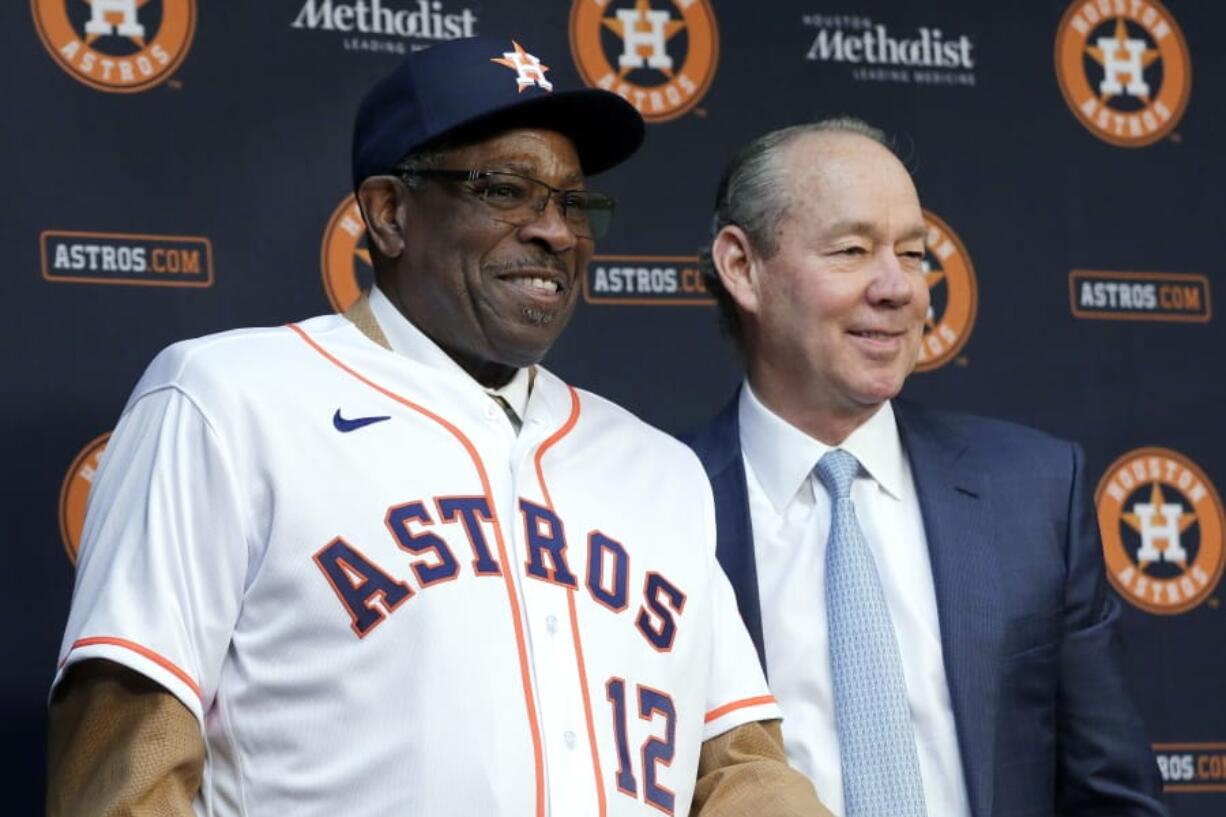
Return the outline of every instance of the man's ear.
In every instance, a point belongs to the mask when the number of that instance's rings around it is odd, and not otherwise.
[[[747,234],[737,225],[729,224],[720,229],[712,242],[712,260],[722,283],[739,308],[745,312],[755,314],[758,309],[759,268],[757,255]]]
[[[402,182],[395,177],[387,175],[371,176],[364,180],[357,191],[357,198],[367,229],[369,239],[383,256],[390,259],[399,257],[404,248],[403,218],[405,189]]]

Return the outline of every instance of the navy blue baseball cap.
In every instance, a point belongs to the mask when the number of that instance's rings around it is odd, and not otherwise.
[[[555,85],[549,63],[526,51],[519,43],[507,38],[478,37],[447,41],[407,55],[392,72],[377,83],[362,100],[355,118],[352,165],[355,190],[367,176],[389,173],[404,156],[437,142],[486,134],[517,127],[537,127],[555,130],[569,137],[576,148],[584,174],[591,175],[607,170],[632,155],[642,142],[645,134],[644,121],[633,105],[615,93],[595,88],[563,89]]]

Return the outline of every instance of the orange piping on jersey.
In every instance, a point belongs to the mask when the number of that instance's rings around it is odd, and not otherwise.
[[[707,713],[704,718],[704,723],[709,723],[714,720],[736,710],[748,707],[775,703],[775,698],[771,695],[764,695],[740,700],[729,703],[719,707]]]
[[[578,679],[583,702],[597,794],[599,817],[606,817],[607,805],[588,689],[588,683],[575,598],[576,589],[568,588],[567,595],[570,623],[577,664]],[[543,473],[542,460],[546,451],[569,433],[577,423],[580,415],[580,399],[574,388],[568,385],[571,401],[570,415],[561,428],[542,443],[535,454],[535,464],[538,480],[546,505],[550,511],[556,513]]]
[[[76,649],[96,645],[108,645],[121,647],[137,653],[171,673],[190,688],[203,703],[203,695],[200,687],[189,675],[172,662],[155,652],[139,644],[125,639],[114,637],[89,637],[74,642],[70,648],[69,653]],[[67,657],[60,664],[61,668],[67,659]]]
[[[554,434],[541,443],[535,456],[535,466],[538,479],[546,505],[551,511],[556,513],[543,473],[542,462],[543,456],[548,449],[568,435],[577,423],[580,415],[580,399],[574,388],[568,385],[567,387],[571,398],[571,407],[568,419]]]
[[[567,595],[572,634],[576,656],[579,682],[581,689],[596,787],[599,817],[605,817],[607,808],[600,761],[593,721],[592,708],[588,693],[588,683],[583,650],[579,630],[575,597],[576,591],[568,588]]]
[[[297,325],[289,323],[288,327],[300,336],[302,340],[329,362],[372,389],[438,423],[458,440],[471,458],[480,480],[484,496],[489,506],[514,628],[521,672],[521,680],[533,744],[536,789],[535,804],[535,817],[545,817],[544,771],[541,736],[533,699],[532,681],[528,664],[525,636],[509,560],[488,476],[482,461],[474,445],[460,429],[446,419],[374,382],[347,365],[327,351]]]

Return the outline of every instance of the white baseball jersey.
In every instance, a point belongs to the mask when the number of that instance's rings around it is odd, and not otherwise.
[[[520,434],[474,380],[385,350],[339,315],[287,327],[236,331],[173,345],[152,362],[121,417],[92,490],[60,669],[89,657],[119,662],[161,683],[200,718],[208,753],[197,813],[224,817],[446,814],[573,816],[688,814],[701,742],[745,722],[780,717],[714,553],[714,515],[709,483],[691,451],[616,406],[538,370]]]

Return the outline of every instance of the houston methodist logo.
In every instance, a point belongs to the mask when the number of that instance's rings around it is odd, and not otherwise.
[[[925,210],[924,215],[926,226],[924,270],[930,294],[930,305],[916,370],[927,371],[938,368],[953,359],[964,346],[969,338],[977,312],[977,288],[974,270],[970,257],[963,243],[948,225],[933,213]]]
[[[615,92],[632,102],[648,122],[669,121],[691,110],[708,90],[718,64],[718,35],[714,14],[707,0],[640,0],[630,3],[611,0],[573,0],[569,30],[572,52],[579,74],[587,84]]]
[[[83,526],[87,502],[95,474],[100,465],[110,435],[109,431],[95,438],[84,447],[71,464],[62,484],[59,499],[59,523],[62,540],[69,559],[75,566]]]
[[[923,25],[904,31],[902,26],[861,15],[820,12],[801,15],[802,24],[818,29],[804,58],[809,61],[847,67],[853,80],[863,82],[881,82],[970,87],[975,87],[978,54],[973,54],[976,44],[970,36],[956,33],[941,25]]]
[[[433,42],[477,36],[477,14],[467,7],[453,13],[438,0],[305,0],[289,26],[295,30],[335,32],[341,34],[340,43],[344,50],[400,54],[426,47]]]
[[[1190,94],[1191,70],[1188,46],[1173,16],[1156,0],[1077,0],[1066,12],[1058,28],[1055,52],[1056,75],[1065,100],[1083,125],[1102,140],[1121,147],[1142,147],[1161,139],[1179,123]]]
[[[357,300],[363,289],[369,288],[374,277],[370,254],[367,248],[365,227],[355,195],[349,194],[333,212],[325,229],[321,250],[321,270],[324,290],[334,310],[343,313]]]
[[[196,18],[195,0],[30,0],[35,25],[45,46],[61,67],[77,80],[97,90],[124,93],[145,91],[165,81],[179,66],[188,52],[194,33]]]
[[[1184,455],[1165,448],[1150,447],[1134,450],[1117,459],[1105,472],[1095,496],[1108,577],[1122,596],[1136,606],[1154,614],[1173,614],[1188,611],[1204,601],[1218,584],[1223,568],[1223,506],[1216,491],[1201,469]]]

